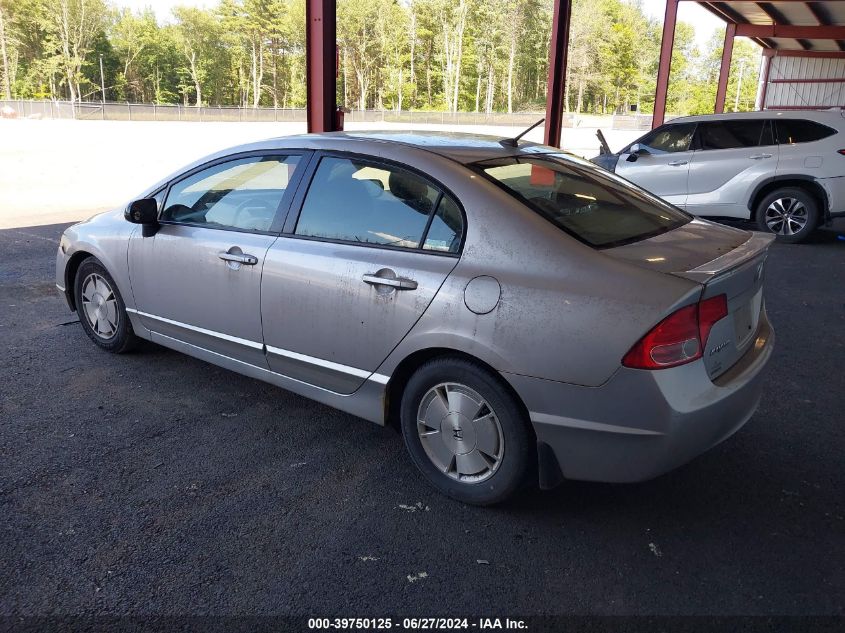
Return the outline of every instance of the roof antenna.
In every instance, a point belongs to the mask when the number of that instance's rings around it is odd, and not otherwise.
[[[500,140],[499,143],[504,147],[517,147],[519,140],[529,132],[538,126],[545,121],[545,118],[541,118],[535,123],[516,136],[512,138],[508,138]]]

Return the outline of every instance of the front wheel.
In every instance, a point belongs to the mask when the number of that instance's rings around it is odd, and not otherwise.
[[[443,358],[427,362],[413,374],[403,394],[401,405],[401,423],[404,440],[412,460],[428,482],[444,494],[466,503],[488,505],[504,501],[520,489],[525,482],[532,463],[534,442],[522,409],[498,378],[478,364],[459,358]]]
[[[125,305],[114,281],[107,271],[95,257],[89,257],[80,264],[76,274],[74,287],[76,307],[80,322],[87,335],[101,348],[116,353],[121,353],[131,350],[136,344],[138,339],[135,335],[125,309]]]
[[[763,199],[758,206],[756,217],[759,228],[763,231],[774,233],[779,241],[794,243],[803,241],[815,230],[819,223],[819,209],[817,201],[803,189],[791,187],[785,187],[772,192]]]

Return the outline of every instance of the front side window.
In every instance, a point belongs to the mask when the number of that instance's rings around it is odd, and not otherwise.
[[[441,191],[418,175],[399,167],[351,158],[325,157],[320,161],[305,198],[295,230],[296,235],[351,242],[450,252],[457,252],[463,229],[460,211],[452,201],[441,202]],[[423,238],[430,223],[428,238]],[[458,220],[453,216],[456,209]]]
[[[270,230],[274,218],[299,160],[299,156],[253,156],[218,164],[196,173],[171,186],[160,220],[164,221],[206,226],[210,228],[224,228],[252,231],[266,232]]]
[[[756,147],[765,144],[772,144],[764,141],[764,131],[768,126],[766,120],[735,120],[731,121],[705,122],[699,125],[700,144],[702,150],[732,149]]]
[[[659,154],[681,152],[689,150],[696,127],[695,123],[682,123],[677,124],[671,124],[661,127],[642,138],[638,143],[642,148],[653,154]]]
[[[611,247],[641,240],[671,230],[690,221],[690,216],[642,190],[633,187],[625,181],[596,167],[588,167],[567,159],[547,158],[509,157],[478,163],[474,167],[516,198],[535,210],[553,224],[593,247]]]
[[[778,142],[781,144],[792,144],[817,141],[828,137],[836,133],[836,130],[821,124],[811,121],[800,119],[779,119],[776,123]]]

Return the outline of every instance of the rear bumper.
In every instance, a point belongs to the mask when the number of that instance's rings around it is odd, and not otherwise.
[[[540,447],[541,469],[548,469],[548,455],[553,454],[563,478],[609,482],[634,482],[650,479],[682,465],[730,436],[748,421],[758,406],[762,392],[762,371],[772,354],[774,335],[764,310],[755,343],[734,367],[714,381],[709,378],[702,360],[669,370],[647,371],[622,368],[601,387],[582,387],[530,377],[503,374],[520,395],[528,408]],[[541,482],[553,481],[554,477],[541,472]]]

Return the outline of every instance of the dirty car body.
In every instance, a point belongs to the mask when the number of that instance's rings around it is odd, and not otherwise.
[[[484,372],[516,409],[534,449],[542,487],[552,486],[564,478],[616,482],[642,481],[677,467],[731,435],[753,415],[761,396],[761,372],[770,356],[774,339],[761,292],[770,237],[697,220],[607,172],[553,148],[524,142],[514,148],[493,138],[464,135],[384,132],[311,135],[275,139],[234,148],[203,159],[145,190],[138,198],[155,201],[156,220],[145,225],[127,221],[123,208],[67,228],[57,255],[57,286],[96,333],[108,334],[118,318],[94,275],[80,291],[79,266],[93,256],[111,276],[134,335],[281,387],[382,425],[397,418],[407,386],[421,365],[440,358],[459,359]],[[469,485],[485,479],[460,470],[467,440],[458,413],[451,412],[446,474]],[[482,455],[491,473],[512,454],[500,433],[496,449]],[[481,401],[475,388],[462,392],[465,401]]]

